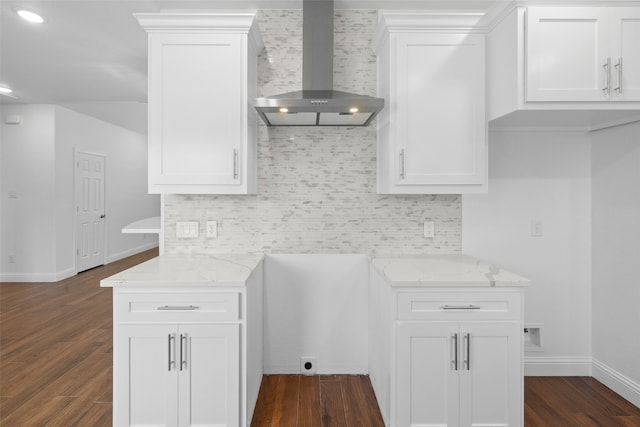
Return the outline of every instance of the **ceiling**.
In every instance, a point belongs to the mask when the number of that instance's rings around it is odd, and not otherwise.
[[[37,103],[58,104],[141,133],[146,133],[147,65],[146,34],[131,14],[138,12],[158,12],[164,9],[197,10],[221,10],[291,9],[302,8],[302,0],[157,0],[1,0],[0,5],[0,85],[12,88],[14,97],[0,96],[0,103]],[[335,0],[336,9],[405,9],[409,10],[432,9],[460,9],[485,10],[498,0],[469,0],[465,1],[445,0]],[[31,24],[18,17],[14,10],[19,7],[28,9],[40,14],[46,21],[42,24]]]

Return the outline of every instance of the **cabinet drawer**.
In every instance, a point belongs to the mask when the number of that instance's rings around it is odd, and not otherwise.
[[[150,321],[229,321],[238,320],[240,316],[240,293],[168,293],[130,294],[122,293],[115,296],[116,300],[114,302],[119,319],[122,322],[137,321],[145,322]]]
[[[408,293],[399,293],[398,298],[398,320],[513,320],[521,319],[521,297],[519,293],[503,292],[492,293],[478,292],[451,293],[425,292],[412,292]]]

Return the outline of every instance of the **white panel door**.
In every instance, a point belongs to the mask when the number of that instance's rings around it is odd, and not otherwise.
[[[463,323],[460,328],[461,337],[460,394],[460,427],[521,427],[523,406],[522,398],[523,374],[521,367],[522,349],[521,330],[519,324],[497,323]]]
[[[177,339],[177,325],[140,324],[138,325],[120,325],[114,355],[115,362],[114,381],[115,385],[114,402],[114,425],[125,427],[151,426],[158,427],[178,427],[178,393]]]
[[[239,325],[235,324],[222,325],[181,325],[179,337],[179,395],[180,427],[235,427],[240,425],[240,362]]]
[[[396,183],[401,186],[419,185],[423,184],[430,185],[483,184],[485,179],[485,97],[484,36],[476,34],[412,34],[396,36],[397,49],[396,68],[397,75],[396,132]]]
[[[413,426],[450,427],[457,427],[459,420],[458,404],[459,400],[459,376],[456,364],[459,347],[458,325],[454,323],[432,323],[414,324],[398,324],[397,383],[397,422],[393,425],[405,427]]]
[[[75,156],[76,164],[75,184],[76,204],[76,241],[77,271],[80,272],[104,264],[105,209],[105,156],[76,152]]]
[[[609,85],[609,70],[612,65],[608,62],[609,55],[608,8],[568,7],[528,7],[526,14],[526,92],[525,96],[527,101],[606,101],[609,97],[607,90],[603,90]]]
[[[618,101],[640,101],[640,8],[611,8],[611,32],[612,84],[611,99]]]

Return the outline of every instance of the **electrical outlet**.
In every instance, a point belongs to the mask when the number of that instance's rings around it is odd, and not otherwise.
[[[218,236],[218,230],[217,221],[212,220],[206,222],[206,237],[209,238],[217,238]]]
[[[425,221],[423,225],[423,234],[425,238],[434,238],[435,236],[435,225],[433,221]]]
[[[300,370],[301,374],[306,375],[314,375],[316,372],[316,357],[304,356],[300,358]]]

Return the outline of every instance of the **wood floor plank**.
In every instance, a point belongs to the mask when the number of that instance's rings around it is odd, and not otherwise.
[[[251,427],[271,427],[274,409],[277,388],[280,377],[279,375],[265,375],[263,377],[251,424]]]
[[[336,376],[332,379],[326,378],[320,381],[320,396],[322,423],[322,427],[347,427],[345,416],[344,401],[342,389],[342,383]]]
[[[342,377],[343,384],[343,391],[345,394],[345,416],[347,425],[364,425],[372,427],[385,427],[379,410],[374,410],[379,407],[368,378],[361,375],[347,375]]]
[[[300,375],[283,375],[278,383],[274,405],[274,411],[272,421],[272,426],[285,427],[296,427],[298,414],[298,405],[300,382]]]
[[[320,384],[318,376],[311,376],[303,375],[300,379],[300,391],[298,417],[297,425],[301,427],[319,427],[322,425],[320,409]]]

